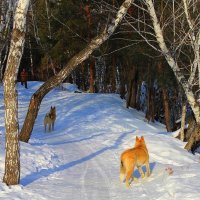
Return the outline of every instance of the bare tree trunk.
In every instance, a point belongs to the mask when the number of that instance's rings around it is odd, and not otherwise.
[[[152,83],[148,83],[151,85],[148,86],[148,90],[147,103],[147,109],[145,118],[149,121],[147,122],[151,121],[154,122],[154,114],[155,116],[154,112],[155,108],[154,110],[154,96],[153,87]]]
[[[5,115],[6,141],[6,150],[5,167],[5,171],[4,175],[3,180],[7,185],[14,185],[19,183],[20,177],[20,163],[19,144],[18,135],[19,131],[18,118],[18,106],[17,102],[18,102],[17,96],[16,85],[16,80],[20,62],[22,55],[24,45],[25,35],[25,27],[27,10],[28,10],[29,1],[19,0],[16,10],[15,19],[12,34],[10,49],[8,57],[7,65],[4,78],[4,93]]]
[[[141,89],[139,81],[138,81],[137,85],[137,89],[136,102],[136,109],[139,110],[140,110],[140,95]]]
[[[81,63],[81,70],[82,76],[81,89],[84,91],[86,91],[86,87],[85,78],[85,68],[84,63],[85,62]]]
[[[190,138],[194,131],[196,126],[197,126],[197,124],[193,115],[192,114],[189,118],[188,123],[188,127],[185,134],[185,141],[189,141]]]
[[[163,99],[164,110],[165,122],[167,131],[169,132],[171,131],[170,120],[170,116],[169,101],[167,91],[168,90],[164,88],[162,89]]]
[[[31,39],[29,35],[29,42],[28,40],[29,47],[30,61],[30,67],[31,71],[30,69],[31,73],[31,80],[35,80],[35,76],[33,66],[33,57],[31,49],[32,48],[31,45]]]
[[[200,124],[197,124],[194,131],[191,136],[188,142],[184,148],[188,150],[189,151],[191,150],[193,154],[194,152],[196,149],[196,148],[200,146]]]
[[[111,92],[114,93],[116,92],[116,88],[117,78],[116,69],[117,71],[116,67],[117,69],[116,61],[114,56],[112,56],[112,63],[110,71],[110,78]]]
[[[182,106],[182,109],[181,122],[180,137],[181,141],[184,141],[185,137],[184,131],[185,129],[185,125],[186,111],[186,102],[184,102]]]
[[[149,60],[148,65],[148,81],[147,85],[148,89],[147,102],[147,109],[145,118],[149,121],[147,122],[151,121],[154,122],[154,109],[155,111],[154,106],[154,91],[153,80],[152,73],[150,67],[151,65]]]
[[[125,99],[126,94],[127,90],[126,92],[127,88],[126,87],[127,83],[126,80],[127,82],[126,76],[127,78],[126,70],[127,72],[127,66],[122,66],[120,72],[120,97],[123,99]]]
[[[41,102],[44,96],[52,89],[56,86],[60,84],[65,78],[69,76],[74,69],[76,69],[79,64],[80,64],[89,57],[91,53],[95,50],[105,41],[111,36],[117,27],[124,17],[127,12],[127,11],[131,4],[135,0],[125,0],[119,9],[117,13],[116,18],[112,20],[111,24],[107,26],[105,30],[98,36],[92,40],[91,41],[85,48],[73,57],[71,59],[58,74],[52,77],[41,86],[33,95],[31,99],[25,121],[21,131],[20,136],[19,136],[21,141],[28,142],[31,136],[32,131],[38,112]]]
[[[132,94],[133,83],[133,79],[130,79],[129,83],[128,84],[128,96],[126,104],[126,108],[129,108],[130,106]]]
[[[89,84],[90,82],[90,88],[89,89],[90,93],[95,93],[95,60],[91,58],[90,61],[90,79]]]
[[[131,71],[130,70],[129,82],[128,95],[127,104],[127,108],[129,108],[129,106],[133,108],[136,108],[137,107],[136,103],[137,93],[137,71],[135,66],[133,64]]]

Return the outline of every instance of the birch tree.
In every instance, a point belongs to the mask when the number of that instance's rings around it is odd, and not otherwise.
[[[146,0],[146,5],[148,9],[149,14],[151,17],[155,33],[156,39],[161,50],[166,60],[173,71],[175,76],[182,87],[184,91],[188,101],[193,111],[197,124],[200,124],[200,109],[199,105],[200,99],[199,100],[200,78],[200,58],[199,60],[200,52],[200,22],[199,24],[200,18],[199,13],[191,8],[197,9],[199,8],[197,4],[198,1],[183,0],[179,5],[183,5],[182,19],[186,18],[186,25],[184,22],[185,27],[183,27],[183,31],[181,37],[181,43],[175,47],[176,52],[172,52],[167,46],[166,41],[164,37],[163,31],[159,22],[155,8],[155,6],[152,0]],[[175,53],[176,53],[180,50],[180,46],[182,47],[188,45],[192,53],[190,57],[190,70],[188,75],[184,70],[180,69],[182,67],[177,61]],[[191,147],[192,149],[193,144],[200,141],[194,139],[192,143]],[[187,150],[191,150],[190,148]]]
[[[198,29],[196,35],[195,33],[196,29],[195,26],[197,25],[192,25],[192,23],[189,17],[188,11],[189,9],[187,5],[186,0],[183,0],[184,6],[184,11],[186,15],[188,22],[189,29],[190,29],[185,37],[190,41],[194,56],[191,66],[191,70],[190,72],[189,79],[187,79],[178,63],[174,58],[172,53],[167,46],[164,37],[160,24],[158,20],[154,5],[152,0],[146,0],[146,4],[148,9],[148,11],[151,17],[157,41],[162,52],[166,60],[173,71],[177,79],[183,88],[184,91],[187,97],[187,99],[194,113],[196,121],[199,122],[200,120],[199,116],[199,112],[200,112],[198,103],[199,99],[200,98],[196,98],[195,93],[192,89],[192,87],[196,84],[193,84],[197,70],[200,66],[199,56],[200,34],[200,30],[199,23],[197,27]],[[197,93],[199,89],[199,85],[198,83],[198,88]]]
[[[20,152],[18,134],[19,134],[18,111],[18,103],[16,87],[18,70],[23,51],[25,36],[26,20],[26,16],[29,4],[29,0],[19,0],[16,8],[12,33],[9,53],[4,78],[4,94],[5,116],[6,142],[6,150],[5,167],[5,171],[4,175],[3,180],[7,185],[14,185],[19,183],[20,177]]]
[[[199,13],[200,9],[200,2],[197,0],[180,0],[176,1],[174,0],[170,1],[164,0],[159,1],[147,0],[143,0],[134,4],[136,10],[135,15],[128,15],[125,22],[136,32],[141,36],[141,40],[145,41],[154,51],[163,56],[172,70],[178,82],[182,87],[188,102],[194,114],[197,124],[200,124],[200,111],[199,107],[200,99],[200,58],[199,60],[200,52],[200,17]],[[192,143],[194,143],[187,149],[190,150],[193,144],[198,143],[195,138]]]

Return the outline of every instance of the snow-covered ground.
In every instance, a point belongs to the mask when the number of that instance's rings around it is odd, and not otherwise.
[[[9,187],[0,181],[0,199],[5,200],[64,200],[68,199],[73,200],[123,200],[121,199],[132,200],[200,200],[200,189],[199,185],[200,175],[200,162],[199,155],[193,155],[189,153],[183,148],[185,144],[166,133],[165,127],[158,123],[153,124],[144,122],[144,114],[132,109],[126,109],[124,101],[120,99],[118,95],[112,94],[99,94],[77,93],[72,92],[76,89],[73,85],[65,84],[67,90],[63,91],[55,89],[46,96],[41,105],[30,142],[27,144],[21,142],[21,180],[20,185]],[[150,177],[132,183],[129,189],[126,188],[124,183],[121,183],[119,177],[119,159],[120,155],[124,150],[133,146],[135,142],[136,135],[145,137],[150,156],[150,164],[152,173]],[[19,102],[19,119],[21,128],[27,109],[28,103],[32,93],[38,88],[41,83],[35,82],[28,82],[28,90],[18,84]],[[2,86],[0,86],[0,178],[2,179],[4,173],[5,141],[3,95]],[[56,106],[57,112],[57,116],[55,129],[52,133],[44,132],[43,120],[45,113],[49,111],[50,106]],[[171,168],[173,172],[170,176],[166,168]],[[134,175],[138,177],[138,171],[135,169]]]

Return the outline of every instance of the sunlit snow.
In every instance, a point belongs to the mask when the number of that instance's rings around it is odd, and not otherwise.
[[[144,120],[144,114],[135,110],[126,108],[125,101],[121,100],[118,94],[102,94],[74,93],[76,86],[69,84],[64,84],[65,90],[53,89],[44,99],[41,105],[36,121],[31,139],[29,143],[20,143],[21,151],[21,176],[20,185],[8,187],[4,183],[0,182],[0,199],[5,200],[53,200],[57,199],[62,200],[124,200],[170,200],[174,199],[179,200],[199,200],[200,196],[199,179],[200,181],[200,159],[199,155],[193,155],[183,149],[185,144],[173,137],[173,133],[167,133],[164,126],[158,123],[146,123]],[[120,155],[125,149],[130,148],[134,145],[136,135],[145,137],[150,156],[150,165],[152,173],[150,177],[132,183],[129,189],[126,188],[124,183],[121,183],[119,177],[119,159]],[[21,128],[25,117],[30,97],[42,83],[38,82],[28,82],[28,90],[18,84],[19,106],[19,119]],[[3,102],[3,89],[0,85],[0,176],[2,181],[4,172],[5,146],[4,109]],[[50,106],[56,106],[57,112],[57,117],[55,125],[55,130],[52,132],[44,132],[43,119]],[[168,168],[172,168],[173,174],[169,174]],[[135,169],[135,177],[139,176],[139,172]]]

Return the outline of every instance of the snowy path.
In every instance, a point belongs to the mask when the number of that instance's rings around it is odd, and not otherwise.
[[[123,200],[121,199],[132,200],[195,200],[199,199],[200,193],[199,187],[200,169],[199,157],[190,154],[183,149],[184,144],[170,136],[166,134],[163,126],[159,124],[148,124],[144,122],[142,113],[132,110],[126,109],[122,101],[117,95],[101,94],[77,94],[66,91],[61,91],[55,90],[46,96],[42,104],[33,132],[30,144],[21,143],[21,185],[9,188],[4,184],[0,182],[0,200],[64,200],[68,199],[73,200]],[[149,178],[133,182],[129,190],[119,179],[119,159],[121,152],[134,145],[136,135],[145,137],[150,154],[150,163],[152,174]],[[51,133],[44,133],[43,118],[51,105],[57,107],[57,117],[55,131]],[[20,124],[23,122],[24,116],[31,93],[31,89],[25,91],[21,88],[19,105],[20,109]],[[3,176],[4,166],[4,153],[3,148],[1,145],[0,164],[0,175]],[[169,176],[165,169],[170,166],[173,170],[173,174]],[[1,140],[3,133],[3,121],[1,118],[0,125]],[[133,173],[138,177],[138,170]]]

